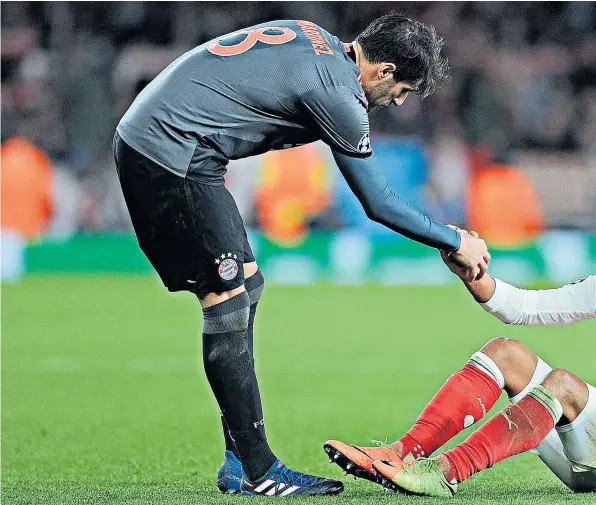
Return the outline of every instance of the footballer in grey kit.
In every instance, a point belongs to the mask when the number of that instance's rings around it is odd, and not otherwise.
[[[225,492],[272,496],[337,494],[344,488],[340,482],[304,474],[287,468],[274,455],[267,442],[252,353],[253,323],[265,282],[251,250],[241,218],[223,179],[228,161],[321,140],[329,145],[339,168],[371,219],[426,245],[447,251],[464,269],[470,280],[484,276],[490,258],[484,241],[440,224],[408,205],[389,188],[372,154],[367,113],[376,108],[403,103],[410,91],[427,97],[447,74],[446,60],[440,56],[442,43],[433,28],[395,13],[377,19],[351,43],[345,43],[312,22],[291,20],[275,21],[240,30],[199,46],[176,59],[141,92],[118,125],[114,143],[116,167],[139,244],[170,291],[187,290],[196,294],[203,308],[203,356],[206,375],[220,408],[226,443],[225,460],[218,474],[218,487]]]
[[[118,132],[125,142],[166,169],[201,182],[220,184],[227,160],[242,158],[324,139],[332,148],[348,156],[367,157],[371,155],[367,103],[358,79],[360,72],[347,47],[335,37],[310,23],[302,21],[277,21],[251,27],[199,46],[178,58],[144,89],[118,125]],[[317,36],[327,45],[324,54],[314,48],[308,36],[319,30]]]

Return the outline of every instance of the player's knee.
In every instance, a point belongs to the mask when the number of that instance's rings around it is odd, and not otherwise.
[[[258,265],[256,261],[252,261],[254,262],[245,263],[243,264],[244,278],[247,279],[256,274],[259,269]]]
[[[219,292],[211,292],[202,296],[198,296],[203,309],[222,303],[229,299],[234,297],[245,290],[244,284],[233,289]]]
[[[531,352],[520,342],[517,340],[504,337],[496,337],[489,341],[480,351],[490,357],[502,370],[512,363],[517,362],[531,356]]]
[[[203,309],[203,333],[208,334],[220,334],[246,330],[248,326],[250,300],[247,291],[243,290],[240,293],[220,303],[207,307]]]
[[[251,306],[255,305],[260,299],[262,295],[264,288],[265,281],[263,273],[260,269],[256,268],[253,274],[245,278],[245,288],[248,293],[250,301]],[[256,267],[256,261],[254,264]]]
[[[579,387],[583,382],[574,375],[566,370],[559,368],[552,370],[543,381],[542,385],[552,392],[562,401],[573,399],[578,391]]]

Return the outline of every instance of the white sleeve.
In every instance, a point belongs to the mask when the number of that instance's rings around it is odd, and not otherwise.
[[[579,281],[552,290],[525,290],[513,286],[495,278],[496,286],[495,292],[488,302],[481,304],[484,309],[507,324],[526,325],[567,325],[585,319],[596,318],[596,275],[591,275]]]

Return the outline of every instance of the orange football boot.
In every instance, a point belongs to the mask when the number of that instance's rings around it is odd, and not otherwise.
[[[438,458],[431,458],[427,459],[423,458],[416,461],[402,462],[403,463],[375,461],[373,465],[381,482],[384,487],[393,491],[410,495],[426,496],[446,498],[451,498],[456,494],[458,485],[455,479],[449,482],[438,464]]]
[[[384,445],[377,447],[363,447],[345,443],[335,440],[329,440],[323,446],[325,451],[329,457],[329,462],[337,464],[344,470],[344,474],[350,474],[357,478],[363,478],[382,485],[381,478],[373,467],[373,461],[403,462],[391,445]]]

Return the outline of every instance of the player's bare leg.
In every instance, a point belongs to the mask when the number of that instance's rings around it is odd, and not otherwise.
[[[531,450],[539,445],[564,415],[567,423],[575,421],[585,409],[588,403],[589,389],[583,381],[568,371],[560,369],[555,369],[549,373],[542,383],[534,388],[516,404],[504,409],[455,448],[435,458],[413,462],[393,463],[375,462],[374,466],[387,480],[383,483],[392,489],[413,494],[448,497],[456,493],[458,483],[506,458]],[[590,469],[594,461],[575,462]]]
[[[481,352],[476,352],[462,369],[452,374],[427,405],[411,429],[397,441],[385,447],[361,447],[332,440],[323,446],[332,461],[348,472],[380,484],[380,480],[372,465],[375,459],[389,461],[414,460],[427,457],[458,433],[484,417],[498,399],[505,385],[505,380],[497,364],[488,356]],[[527,383],[532,376],[531,357],[527,356],[529,362]]]
[[[240,286],[232,290],[219,293],[211,293],[207,294],[204,298],[200,300],[201,305],[203,309],[208,308],[223,302],[245,291],[245,286]]]
[[[542,383],[542,386],[552,393],[558,400],[561,406],[561,413],[557,422],[564,424],[572,422],[576,419],[586,406],[588,399],[588,388],[586,383],[570,372],[563,369],[553,369]],[[443,454],[437,457],[439,467],[446,475],[450,471],[451,465],[447,456]],[[506,416],[509,408],[507,408],[503,412]],[[530,447],[527,450],[534,448]]]
[[[224,433],[226,440],[226,450],[224,462],[218,472],[217,485],[222,492],[250,495],[284,496],[295,495],[331,495],[340,493],[344,488],[341,482],[298,472],[287,468],[270,450],[265,436],[264,421],[253,359],[253,328],[257,305],[264,288],[264,279],[255,261],[244,264],[245,283],[241,288],[224,293],[212,293],[204,298],[204,302],[218,302],[205,308],[210,311],[226,304],[234,304],[238,297],[244,296],[242,332],[230,332],[228,340],[213,348],[214,360],[207,351],[204,357],[206,372],[213,364],[215,369],[207,374],[221,409]],[[228,309],[222,311],[223,318],[218,322],[218,329],[230,323],[232,312]],[[240,339],[233,347],[228,346],[229,339]],[[217,366],[217,359],[223,363]],[[204,315],[212,315],[204,310]]]
[[[551,430],[534,451],[562,482],[577,493],[596,489],[596,470],[592,469],[596,455],[596,445],[589,440],[596,440],[596,393],[593,388],[567,371],[558,369],[554,370],[519,341],[500,337],[489,341],[468,363],[479,366],[507,392],[512,403],[517,404],[536,386],[549,377],[546,384],[562,397],[566,395],[563,402],[564,410],[555,430]],[[430,450],[446,442],[449,436],[463,429],[461,420],[470,406],[469,398],[461,390],[469,387],[472,397],[480,398],[481,382],[476,381],[461,383],[452,376],[432,401],[438,404],[439,408],[425,410],[409,434],[413,434],[424,440],[426,449]],[[451,433],[436,428],[443,423],[456,429],[458,418],[460,427]],[[396,450],[401,456],[402,445],[398,441]],[[411,446],[407,436],[401,439]]]
[[[585,382],[569,371],[562,369],[554,369],[541,384],[556,395],[559,400],[563,409],[561,420],[561,424],[566,424],[575,421],[587,405],[589,394],[588,386]]]
[[[202,308],[207,308],[227,300],[246,290],[244,285],[232,290],[219,293],[210,293],[200,300]],[[245,283],[251,277],[256,274],[259,269],[256,262],[252,262],[243,264]]]
[[[244,465],[244,469],[252,480],[265,474],[269,468],[277,459],[269,448],[266,440],[260,396],[254,369],[248,347],[247,335],[250,301],[244,285],[231,290],[218,293],[210,293],[200,299],[203,310],[203,358],[206,375],[217,400],[240,459]]]
[[[506,391],[514,404],[543,379],[552,369],[519,341],[501,337],[490,340],[479,352],[473,355],[465,366],[449,378],[425,408],[411,429],[401,438],[389,446],[381,447],[361,447],[332,440],[327,442],[324,447],[332,462],[336,463],[346,472],[379,483],[379,476],[375,474],[372,464],[374,459],[389,461],[412,460],[427,457],[458,433],[471,426],[486,415],[500,396],[502,390]]]
[[[502,337],[498,337],[490,341],[478,352],[473,355],[465,366],[449,378],[429,403],[411,429],[401,438],[392,445],[400,457],[407,459],[417,459],[421,457],[427,457],[453,437],[465,429],[473,425],[487,414],[499,397],[502,390],[506,391],[513,402],[517,400],[535,385],[539,384],[552,369],[519,341]]]
[[[253,364],[252,351],[248,334],[251,302],[246,286],[251,284],[251,280],[246,278],[246,273],[255,274],[258,269],[255,261],[251,263],[244,267],[245,283],[235,289],[219,293],[209,293],[200,300],[207,323],[213,318],[214,335],[204,333],[204,346],[213,345],[211,349],[204,349],[204,362],[208,378],[220,405],[226,448],[225,460],[218,474],[218,487],[223,491],[231,493],[239,492],[243,468],[241,460],[251,480],[263,476],[276,459],[266,442],[260,397]],[[241,392],[245,397],[229,394],[234,391],[235,385],[232,376],[242,369],[237,378],[239,382],[253,386]],[[219,338],[219,342],[212,344],[213,337],[222,335],[221,330],[231,330],[224,333],[226,339]],[[242,409],[242,403],[247,403],[248,409]],[[240,418],[246,418],[250,418],[242,423]],[[219,386],[223,390],[217,394]],[[252,458],[259,454],[256,461]]]
[[[243,265],[245,280],[252,276],[256,274],[259,268],[256,262],[252,262],[248,263],[244,263]]]
[[[588,492],[596,490],[596,431],[596,390],[569,372],[560,369],[554,370],[521,343],[513,339],[497,338],[489,342],[482,351],[490,355],[504,372],[505,388],[512,403],[517,403],[536,385],[545,379],[547,375],[559,385],[573,394],[564,404],[564,413],[557,425],[533,451],[564,484],[575,492]]]
[[[524,344],[517,340],[503,337],[498,337],[491,340],[483,346],[480,352],[491,358],[493,362],[497,365],[502,374],[505,381],[504,390],[508,393],[509,397],[514,397],[523,391],[529,384],[534,374],[539,360],[538,356],[528,349]]]
[[[240,485],[243,471],[236,445],[230,433],[226,422],[222,414],[221,418],[225,444],[225,449],[224,460],[218,471],[217,478],[217,485],[220,491],[227,493],[235,493],[240,491]],[[233,291],[239,292],[243,289],[247,291],[249,295],[250,305],[247,332],[247,341],[250,358],[254,367],[253,342],[253,327],[257,304],[263,291],[264,283],[264,278],[258,267],[257,262],[243,263],[245,285]],[[237,294],[233,292],[228,292],[222,297],[212,297],[209,302],[217,299],[222,301],[225,296]]]

